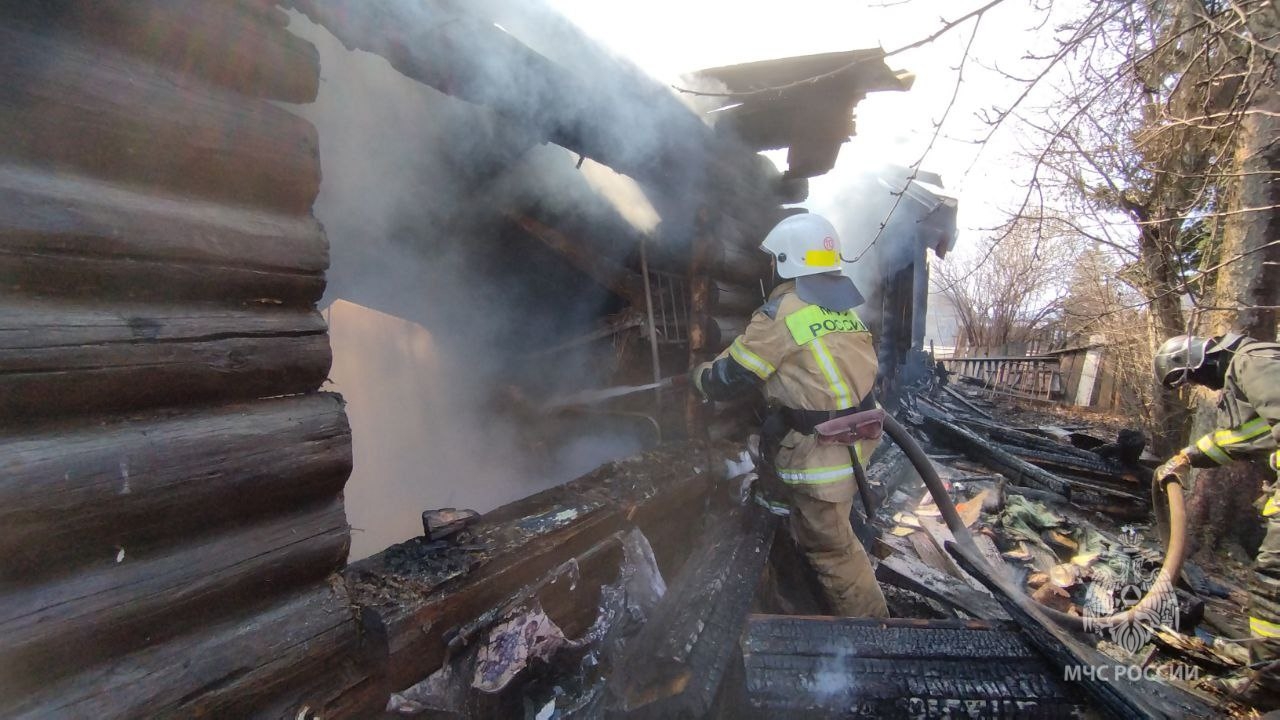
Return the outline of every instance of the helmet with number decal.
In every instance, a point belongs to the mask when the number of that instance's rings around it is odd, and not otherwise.
[[[862,304],[865,300],[846,272],[846,264],[842,261],[840,239],[833,225],[826,219],[816,214],[804,213],[785,218],[769,232],[760,247],[775,257],[778,276],[787,279],[796,279],[798,296],[806,302],[839,311],[847,310]]]
[[[804,213],[785,218],[774,227],[763,240],[761,248],[775,257],[779,276],[789,279],[822,273],[842,271],[839,237],[832,224],[824,218],[816,214]]]

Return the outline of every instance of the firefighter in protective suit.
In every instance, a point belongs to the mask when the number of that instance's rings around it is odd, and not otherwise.
[[[830,223],[817,215],[805,214],[785,218],[764,238],[761,248],[773,255],[781,284],[754,314],[746,330],[717,359],[694,368],[690,384],[707,399],[722,400],[760,385],[773,411],[761,432],[761,452],[765,473],[771,472],[784,484],[790,509],[790,531],[815,571],[834,613],[847,616],[888,617],[886,602],[865,551],[851,530],[850,515],[856,488],[850,446],[817,443],[814,425],[875,406],[872,391],[877,372],[877,359],[870,332],[852,309],[864,301],[844,268],[837,233]],[[865,461],[874,448],[868,445],[852,449]]]
[[[1280,459],[1280,344],[1259,341],[1233,333],[1220,337],[1175,336],[1163,343],[1154,360],[1156,375],[1165,387],[1174,388],[1188,382],[1221,391],[1215,429],[1178,453],[1157,470],[1157,477],[1176,476],[1185,483],[1191,467],[1211,467],[1242,459],[1268,462],[1271,471],[1277,471]],[[1245,699],[1271,710],[1280,706],[1280,672],[1267,666],[1280,657],[1280,486],[1276,486],[1260,510],[1266,524],[1266,534],[1254,564],[1254,575],[1250,584],[1250,628],[1254,641],[1249,644],[1254,667],[1262,668],[1251,681],[1242,681],[1234,690],[1249,684]]]

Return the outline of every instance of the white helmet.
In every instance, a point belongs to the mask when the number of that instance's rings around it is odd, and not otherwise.
[[[834,226],[824,218],[815,214],[805,213],[786,217],[767,234],[760,247],[775,257],[779,276],[789,279],[829,272],[842,272],[839,238]]]
[[[785,218],[769,232],[760,247],[774,256],[779,277],[797,280],[797,293],[802,300],[834,310],[844,311],[862,304],[865,300],[846,272],[846,268],[852,266],[842,260],[839,236],[831,223],[819,215],[804,213]]]

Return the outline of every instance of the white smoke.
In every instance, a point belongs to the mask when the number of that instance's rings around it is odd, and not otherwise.
[[[533,363],[533,351],[595,328],[602,316],[616,309],[617,300],[570,269],[551,251],[512,235],[510,213],[541,215],[583,230],[582,242],[619,262],[630,248],[622,240],[656,230],[659,215],[641,186],[603,166],[588,165],[562,147],[538,142],[515,118],[501,117],[403,76],[381,57],[345,48],[329,31],[292,12],[290,30],[314,43],[320,53],[322,80],[316,103],[292,108],[319,129],[323,183],[314,209],[332,244],[326,306],[334,353],[333,388],[344,395],[353,432],[355,466],[346,491],[348,518],[353,527],[353,560],[420,533],[422,509],[469,506],[482,512],[585,472],[601,462],[640,450],[645,439],[617,433],[554,438],[508,386],[604,382],[612,359],[583,351]],[[661,138],[653,122],[646,123],[643,98],[624,98],[621,88],[607,90],[613,100],[630,104],[632,145],[618,150],[623,157],[644,157]],[[541,38],[563,54],[575,52],[570,30]],[[462,23],[448,30],[458,52],[469,52]],[[535,17],[522,9],[507,21],[532,27]],[[478,3],[469,13],[490,5],[509,14],[519,3]],[[492,66],[479,75],[498,79],[515,76]],[[597,91],[610,87],[603,77],[586,83]],[[491,87],[491,93],[514,92],[515,87]]]

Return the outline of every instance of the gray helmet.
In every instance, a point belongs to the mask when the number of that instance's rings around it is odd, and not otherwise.
[[[1212,339],[1188,335],[1180,335],[1167,339],[1157,351],[1154,357],[1155,375],[1164,386],[1171,388],[1178,387],[1186,382],[1190,373],[1202,367],[1205,361],[1207,348]]]
[[[1210,338],[1187,335],[1179,335],[1166,340],[1157,351],[1154,358],[1155,375],[1165,387],[1174,388],[1187,382],[1191,374],[1204,366],[1208,355],[1223,351],[1233,351],[1248,338],[1238,334],[1231,333],[1220,337]]]

